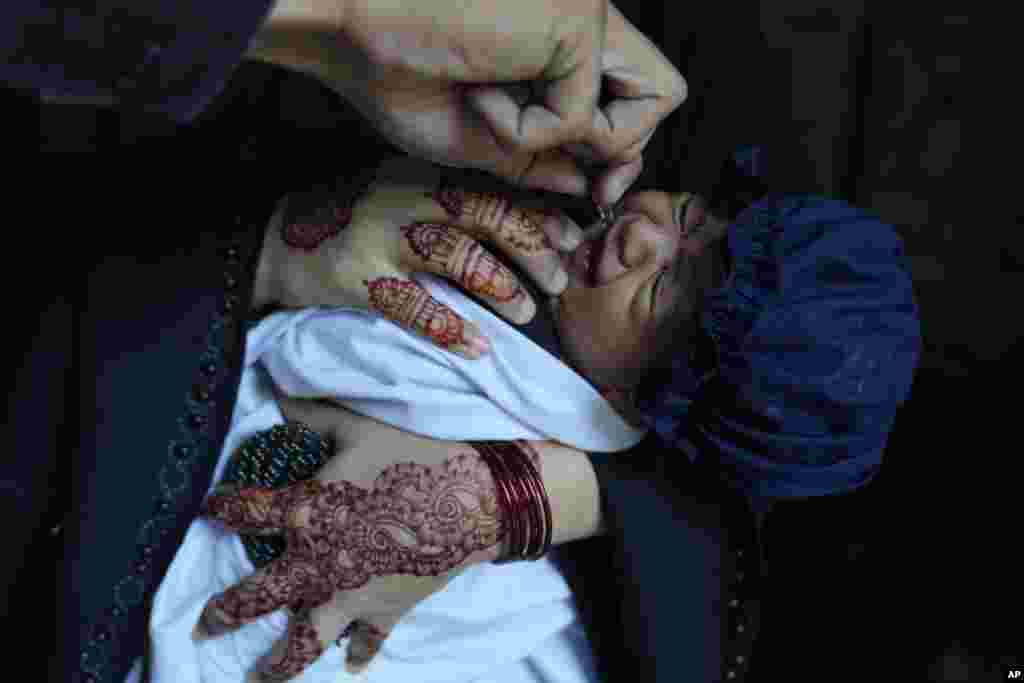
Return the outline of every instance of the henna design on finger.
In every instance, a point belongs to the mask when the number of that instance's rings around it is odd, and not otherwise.
[[[477,242],[464,237],[455,229],[443,224],[415,223],[400,228],[413,252],[423,260],[436,266],[447,275],[459,282],[469,290],[502,303],[510,302],[517,298],[525,298],[525,292],[515,276],[492,255]]]
[[[341,204],[333,194],[325,190],[315,190],[290,196],[285,209],[281,230],[281,236],[284,243],[290,247],[306,251],[313,251],[325,241],[340,234],[351,222],[353,203]]]
[[[490,236],[525,253],[530,254],[553,248],[541,226],[546,214],[513,206],[508,198],[497,193],[485,192],[468,192],[442,182],[435,191],[426,195],[434,200],[453,218],[469,226],[466,230],[468,234],[479,239],[484,239]]]
[[[357,669],[362,669],[376,656],[388,634],[371,623],[359,622],[353,630],[346,660],[346,664]]]
[[[434,199],[448,214],[451,218],[458,218],[463,214],[464,196],[464,192],[447,183],[443,178],[436,189],[431,193],[427,193],[426,196]]]
[[[294,617],[290,623],[285,648],[278,654],[272,654],[261,674],[261,680],[269,682],[282,682],[290,679],[299,674],[320,657],[324,650],[315,627],[311,622],[308,611]]]
[[[411,223],[399,229],[415,254],[426,261],[439,265],[447,271],[460,242],[460,235],[445,224],[427,223]]]
[[[443,348],[449,349],[455,346],[471,344],[462,320],[448,307],[432,298],[427,291],[414,282],[392,277],[382,277],[369,281],[363,281],[369,290],[370,307],[402,326],[416,331],[429,338]]]
[[[507,303],[519,298],[526,298],[526,292],[512,273],[478,244],[474,243],[470,248],[470,252],[467,256],[462,281],[469,290],[473,291],[502,303]]]
[[[213,519],[234,530],[251,535],[263,535],[279,533],[286,523],[280,512],[280,508],[273,504],[275,496],[279,494],[272,490],[227,485],[217,487],[203,503],[200,508],[199,515]]]
[[[211,636],[237,628],[287,605],[301,611],[324,603],[332,597],[333,591],[315,565],[288,557],[270,564],[231,589],[210,599],[201,617],[205,628]]]

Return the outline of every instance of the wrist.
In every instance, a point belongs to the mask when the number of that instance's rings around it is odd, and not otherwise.
[[[600,498],[597,476],[586,453],[552,442],[532,442],[518,441],[514,443],[476,442],[470,444],[490,471],[489,486],[501,518],[503,532],[497,544],[486,551],[485,561],[505,562],[526,559],[539,559],[552,546],[594,536],[603,532]]]

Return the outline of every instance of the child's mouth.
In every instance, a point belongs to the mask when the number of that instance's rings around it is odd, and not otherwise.
[[[598,240],[587,241],[580,245],[570,256],[567,263],[579,284],[588,287],[597,287],[597,271],[604,244],[603,238]]]
[[[597,287],[597,270],[605,241],[603,237],[602,239],[587,243],[587,251],[585,255],[586,261],[585,281],[589,287]]]

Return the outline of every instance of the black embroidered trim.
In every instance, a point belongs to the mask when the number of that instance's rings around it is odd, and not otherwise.
[[[261,251],[262,239],[250,239],[248,246],[233,242],[220,251],[225,265],[221,278],[223,295],[204,340],[204,350],[199,359],[194,380],[185,397],[183,414],[178,419],[179,436],[168,444],[165,461],[158,474],[159,495],[154,499],[151,515],[140,527],[136,540],[137,551],[132,574],[122,578],[113,588],[111,606],[90,627],[80,654],[79,679],[84,683],[97,683],[109,677],[112,655],[121,648],[119,629],[124,629],[122,617],[135,609],[139,609],[156,588],[163,576],[155,576],[153,559],[158,547],[174,529],[180,517],[175,503],[186,497],[195,481],[193,469],[201,457],[208,456],[210,443],[209,430],[219,406],[211,397],[229,376],[228,359],[234,348],[233,337],[238,334],[237,326],[245,323],[239,316],[247,313],[247,307],[240,306],[240,284],[252,280],[246,273],[255,273],[255,261]],[[241,215],[235,216],[235,235],[240,234],[242,224],[264,226],[272,212],[269,206],[259,206],[247,220]]]

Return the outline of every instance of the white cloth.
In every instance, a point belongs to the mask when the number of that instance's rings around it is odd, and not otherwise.
[[[273,399],[272,382],[292,397],[334,397],[354,411],[416,433],[440,439],[554,439],[583,450],[611,452],[630,448],[644,433],[629,426],[589,384],[557,359],[440,279],[421,274],[417,279],[433,296],[478,325],[492,343],[493,352],[481,360],[467,361],[438,349],[382,318],[350,309],[313,309],[272,315],[250,330],[237,403],[213,479],[219,481],[232,452],[249,436],[285,421]],[[314,683],[359,680],[383,683],[541,680],[553,683],[583,683],[591,679],[589,657],[566,582],[549,559],[538,562],[473,566],[450,582],[445,589],[420,603],[394,630],[369,668],[357,678],[344,671],[344,647],[331,647],[295,681]],[[203,519],[193,521],[155,596],[150,618],[151,680],[155,683],[238,683],[286,632],[287,616],[282,609],[232,633],[196,645],[190,635],[207,600],[255,571],[238,536]]]

